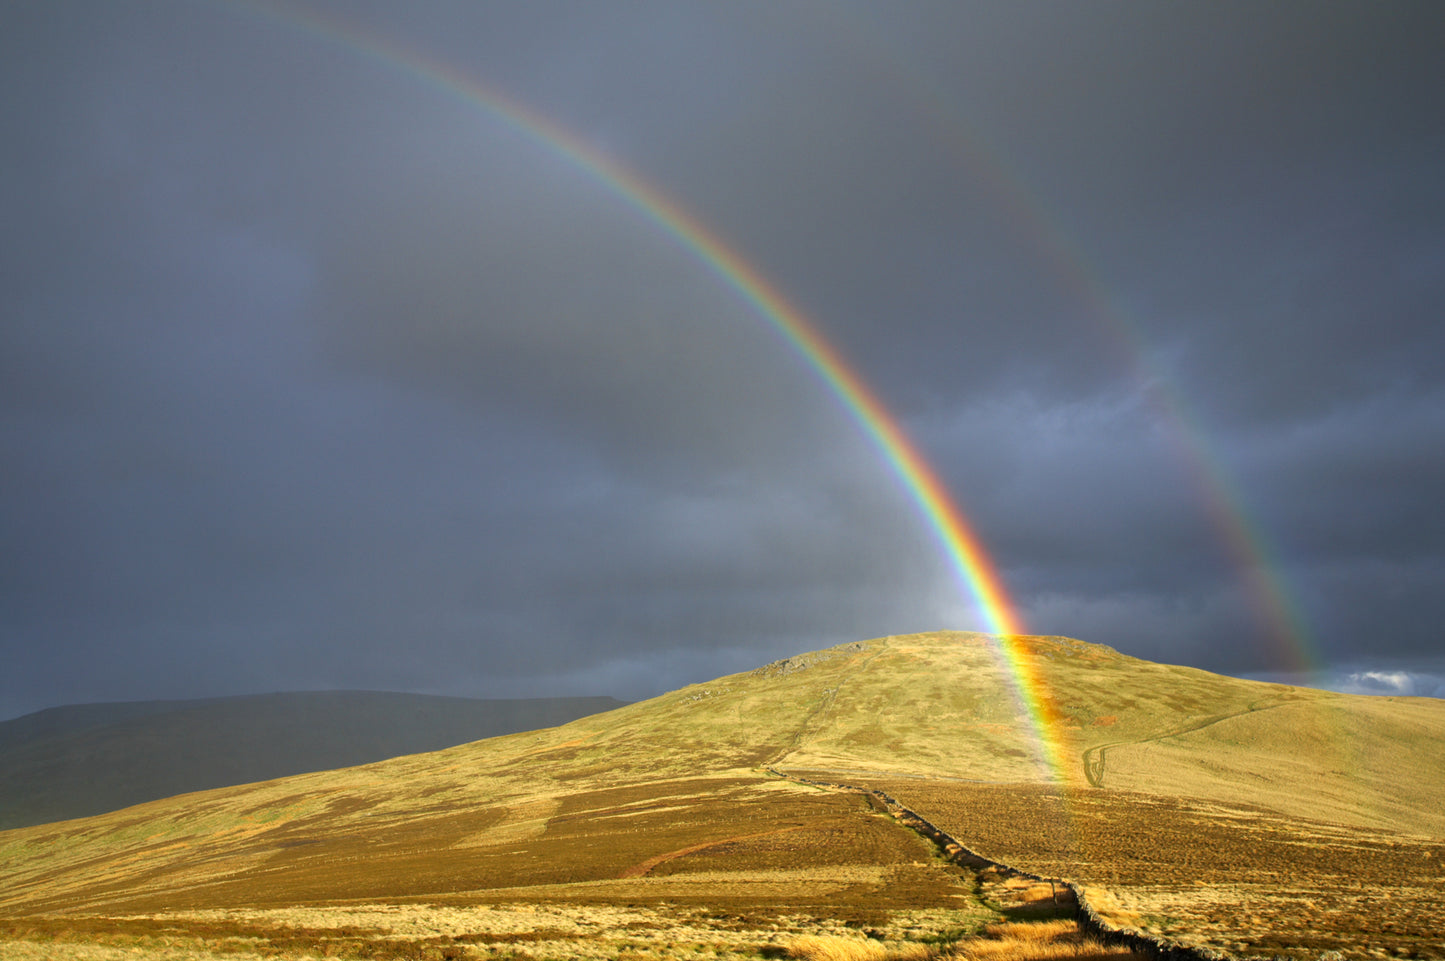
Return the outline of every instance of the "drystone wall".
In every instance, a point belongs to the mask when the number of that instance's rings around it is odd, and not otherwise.
[[[1064,879],[1045,877],[991,860],[971,850],[921,816],[882,791],[842,783],[818,781],[787,774],[768,767],[768,773],[796,782],[823,788],[865,795],[875,808],[889,813],[901,823],[932,842],[954,863],[976,870],[995,870],[1000,876],[1021,878],[1048,884],[1071,892],[1076,909],[1076,918],[1082,931],[1106,945],[1121,945],[1157,961],[1236,961],[1235,956],[1223,951],[1185,946],[1166,939],[1161,939],[1133,928],[1121,928],[1104,919],[1089,902],[1082,886]]]

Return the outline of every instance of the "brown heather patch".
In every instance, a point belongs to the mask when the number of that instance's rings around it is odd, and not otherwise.
[[[1445,957],[1445,874],[1441,870],[1445,841],[1290,818],[1257,808],[1159,796],[1076,788],[1066,792],[1028,785],[980,785],[913,779],[875,784],[985,856],[1046,876],[1071,878],[1087,885],[1090,902],[1111,922],[1191,944],[1209,946],[1241,955],[1287,955],[1313,958],[1322,951],[1339,950],[1351,956]]]
[[[10,942],[47,938],[135,947],[139,956],[181,944],[201,958],[240,949],[281,957],[493,958],[526,952],[536,958],[707,957],[754,957],[803,932],[844,938],[865,927],[896,943],[893,957],[919,956],[901,944],[910,939],[955,937],[997,917],[975,897],[972,876],[944,864],[925,841],[878,813],[860,796],[781,786],[772,779],[735,777],[671,780],[577,792],[545,802],[512,799],[499,806],[448,809],[432,803],[426,818],[353,820],[346,835],[322,836],[307,816],[244,839],[256,867],[226,877],[201,858],[176,860],[121,887],[122,873],[71,898],[52,896],[50,913],[0,923],[0,958]],[[101,911],[86,906],[103,897]]]

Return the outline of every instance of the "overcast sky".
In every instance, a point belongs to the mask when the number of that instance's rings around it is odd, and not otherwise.
[[[1030,631],[1106,643],[1128,654],[1235,674],[1299,677],[1356,689],[1445,695],[1445,66],[1445,6],[1435,2],[1047,3],[310,2],[263,11],[244,2],[7,0],[0,44],[0,717],[62,703],[326,688],[369,688],[483,696],[606,694],[633,699],[849,639],[986,624],[911,498],[819,374],[685,244],[551,145],[423,76],[441,69],[514,99],[678,203],[803,310],[905,427],[978,531]],[[357,47],[364,34],[410,64]]]

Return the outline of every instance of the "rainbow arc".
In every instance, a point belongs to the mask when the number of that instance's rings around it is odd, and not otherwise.
[[[1012,682],[1018,707],[1027,715],[1047,780],[1066,780],[1065,732],[1050,710],[1045,685],[1025,644],[1015,641],[1025,628],[983,543],[935,471],[892,414],[818,327],[752,264],[674,200],[546,116],[453,67],[388,38],[379,37],[348,21],[256,0],[227,0],[229,6],[348,50],[427,85],[446,96],[478,109],[567,161],[690,251],[700,263],[747,303],[815,371],[859,427],[918,508],[961,584],[972,597],[995,643],[994,651]]]

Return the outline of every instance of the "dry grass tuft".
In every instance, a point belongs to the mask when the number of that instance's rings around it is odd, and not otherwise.
[[[1138,925],[1143,917],[1136,911],[1127,909],[1112,892],[1099,887],[1090,887],[1084,890],[1089,903],[1100,918],[1118,927],[1133,927]]]
[[[982,938],[972,938],[959,942],[953,948],[949,956],[967,961],[1122,961],[1139,957],[1126,948],[1106,946],[1084,938],[1075,921],[1066,918],[1040,922],[1004,922],[987,925]]]
[[[1051,941],[1027,938],[1023,939],[1010,938],[1003,940],[969,940],[956,945],[952,956],[969,961],[1123,961],[1140,957],[1123,946],[1107,946],[1091,941]]]
[[[886,945],[876,941],[836,936],[816,935],[801,935],[786,944],[787,957],[807,961],[930,961],[937,956],[936,950],[928,945],[915,942]]]
[[[875,941],[820,935],[803,935],[792,939],[785,945],[788,957],[802,961],[886,961],[887,953],[883,945]]]
[[[1062,903],[1068,900],[1072,900],[1072,892],[1060,885],[1053,885],[1035,882],[1029,884],[1025,887],[1021,896],[1027,902],[1045,902]]]
[[[985,929],[987,937],[1005,940],[1032,941],[1052,941],[1068,935],[1076,935],[1079,930],[1076,922],[1068,919],[1058,919],[1053,921],[1039,922],[1005,922],[988,925]]]

